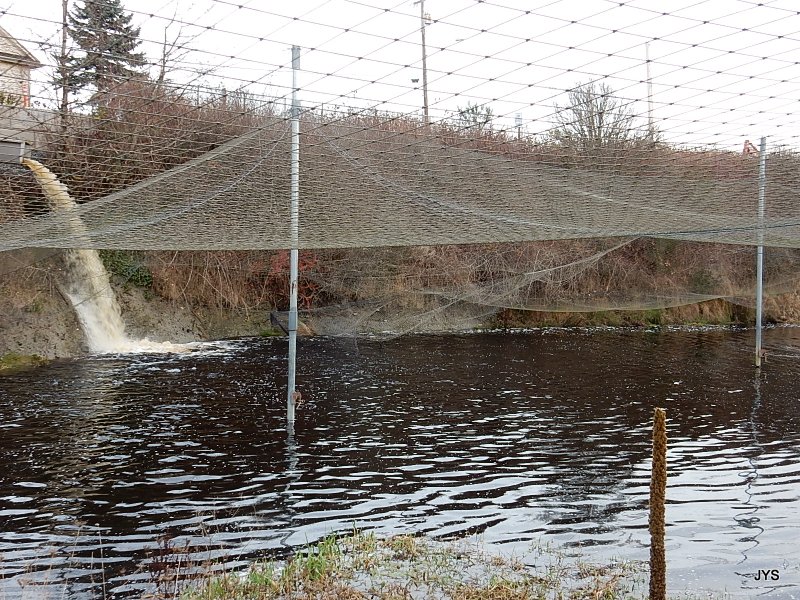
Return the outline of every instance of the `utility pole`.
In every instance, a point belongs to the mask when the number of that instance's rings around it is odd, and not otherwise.
[[[290,303],[288,319],[289,352],[288,361],[287,404],[287,420],[288,426],[292,427],[295,419],[295,404],[297,397],[295,389],[296,379],[296,364],[298,284],[299,224],[299,117],[300,113],[297,95],[297,76],[300,65],[300,50],[299,46],[292,46],[292,93],[291,116],[291,204],[290,239]]]
[[[69,81],[71,77],[68,66],[68,28],[69,24],[68,17],[68,0],[62,0],[62,13],[60,53],[55,57],[56,61],[56,77],[60,94],[59,115],[59,132],[60,138],[58,141],[60,154],[65,155],[67,143],[66,139],[67,129],[67,115],[69,108]]]
[[[430,125],[429,112],[427,78],[427,64],[426,41],[426,34],[425,30],[428,23],[429,19],[424,10],[424,4],[425,0],[419,0],[414,3],[420,5],[420,25],[422,48],[422,70],[423,92],[423,108],[424,120],[426,127]]]
[[[647,90],[648,102],[648,133],[650,137],[650,141],[652,142],[654,137],[653,110],[653,94],[652,90],[651,67],[649,51],[649,41],[645,43],[646,56]]]

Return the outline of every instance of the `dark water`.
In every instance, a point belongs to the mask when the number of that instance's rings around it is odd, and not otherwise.
[[[405,337],[389,341],[314,339],[300,341],[300,387],[307,402],[299,411],[294,436],[285,431],[285,340],[248,340],[225,343],[186,355],[94,357],[52,363],[34,371],[0,377],[0,598],[54,596],[71,598],[140,592],[147,583],[160,536],[172,536],[172,546],[187,546],[198,557],[231,556],[234,566],[266,554],[277,556],[337,529],[366,528],[385,534],[417,531],[441,539],[474,534],[505,552],[523,556],[535,542],[553,542],[592,560],[648,558],[647,513],[652,408],[667,407],[670,433],[667,544],[670,590],[730,592],[732,597],[800,598],[800,329],[767,330],[768,362],[760,379],[751,366],[753,332],[547,332]],[[755,581],[759,569],[778,570],[779,580]]]

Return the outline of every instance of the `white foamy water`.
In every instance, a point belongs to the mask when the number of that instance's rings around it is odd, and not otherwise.
[[[127,353],[183,353],[192,351],[200,348],[201,344],[196,342],[182,343],[175,343],[167,341],[162,342],[152,341],[147,338],[134,340],[129,339],[110,352]]]
[[[80,322],[90,348],[94,352],[120,352],[131,343],[125,332],[125,326],[121,316],[120,309],[110,285],[109,278],[96,250],[68,250],[65,254],[67,274],[67,282],[64,287],[65,295],[70,299]]]
[[[153,342],[147,339],[137,340],[130,339],[125,332],[125,325],[107,272],[96,249],[70,249],[65,252],[66,283],[62,286],[62,291],[72,304],[91,351],[98,353],[124,353],[133,352],[166,353],[187,352],[190,348],[185,344],[176,344],[168,342]],[[86,238],[88,233],[76,210],[77,206],[65,187],[50,170],[36,160],[24,159],[23,163],[29,168],[40,185],[51,209],[68,212],[70,226],[76,238]]]

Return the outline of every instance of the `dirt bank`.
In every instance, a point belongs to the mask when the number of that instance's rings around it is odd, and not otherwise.
[[[0,356],[10,353],[23,355],[34,354],[47,358],[74,356],[85,353],[87,348],[83,333],[70,303],[59,291],[59,279],[61,272],[58,253],[26,250],[10,253],[0,253]],[[133,338],[148,338],[153,341],[169,341],[180,343],[192,341],[262,334],[269,326],[269,311],[225,311],[218,309],[200,308],[166,300],[156,296],[149,289],[133,286],[116,279],[112,284],[119,302],[128,334]]]
[[[37,355],[47,358],[74,356],[88,352],[84,337],[71,305],[60,293],[59,279],[63,276],[59,251],[25,250],[0,253],[0,354]],[[457,319],[448,319],[451,315],[434,311],[422,318],[418,310],[409,309],[404,328],[388,327],[379,309],[370,321],[349,319],[341,310],[313,312],[311,326],[320,333],[354,333],[375,330],[439,331],[449,329],[476,326],[506,327],[557,326],[647,326],[677,324],[753,324],[754,309],[721,300],[713,300],[697,304],[652,310],[588,312],[544,312],[487,308],[484,313],[463,315]],[[113,276],[112,282],[130,338],[179,343],[275,333],[270,321],[270,306],[264,306],[258,309],[226,308],[223,302],[210,306],[186,293],[174,293],[172,299],[165,299],[151,282],[147,285],[135,285],[130,277]],[[765,317],[766,322],[800,323],[800,292],[791,292],[766,298]],[[392,313],[392,322],[395,326],[403,317]]]

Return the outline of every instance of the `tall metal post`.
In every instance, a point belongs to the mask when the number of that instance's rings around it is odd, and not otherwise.
[[[762,331],[763,309],[763,272],[765,201],[766,175],[766,137],[762,137],[760,142],[759,179],[758,225],[757,269],[756,296],[756,333],[755,356],[755,366],[760,368],[762,359]]]
[[[291,239],[290,258],[290,301],[288,323],[289,347],[288,368],[287,403],[287,421],[290,426],[294,424],[295,416],[296,353],[297,337],[298,259],[299,235],[299,163],[300,159],[299,136],[299,121],[300,111],[297,96],[297,77],[300,66],[300,50],[299,46],[292,46],[292,95],[291,118],[291,216],[290,235]]]
[[[430,122],[429,117],[428,90],[427,79],[427,64],[426,41],[426,36],[425,32],[426,26],[426,17],[424,7],[424,0],[419,0],[420,7],[421,29],[422,53],[422,69],[423,91],[423,109],[425,126],[428,126]]]

